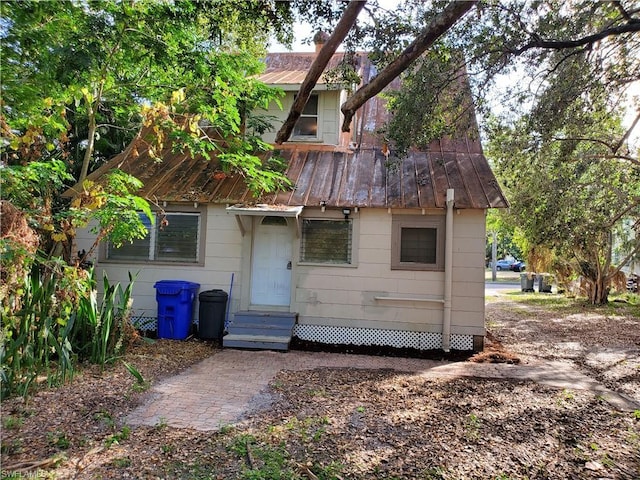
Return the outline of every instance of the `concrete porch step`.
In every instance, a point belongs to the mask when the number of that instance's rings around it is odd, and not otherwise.
[[[297,313],[253,311],[236,312],[233,321],[227,326],[228,333],[223,339],[223,347],[257,349],[288,350],[293,333],[293,329],[297,321]]]
[[[223,338],[223,344],[225,348],[239,348],[273,350],[288,350],[291,338],[291,336],[254,335],[248,334],[236,334],[230,333]]]

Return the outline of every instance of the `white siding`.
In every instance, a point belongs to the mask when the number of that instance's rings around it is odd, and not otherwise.
[[[111,282],[120,282],[126,284],[128,280],[128,272],[138,273],[133,290],[135,316],[157,317],[157,306],[154,285],[158,280],[181,280],[199,283],[201,291],[217,288],[229,292],[232,272],[234,275],[234,292],[240,292],[242,277],[241,272],[242,238],[234,216],[226,213],[224,206],[209,206],[207,210],[207,229],[205,233],[205,261],[203,266],[136,264],[127,265],[105,262],[97,263],[98,278],[102,279],[102,271],[106,272]],[[94,237],[91,233],[85,230],[78,234],[77,243],[79,249],[89,249]],[[232,310],[238,310],[239,299],[232,296]],[[197,317],[197,301],[194,310],[194,317]]]
[[[361,209],[359,213],[351,213],[354,221],[354,266],[326,266],[299,264],[299,239],[294,239],[291,312],[299,312],[299,324],[373,328],[422,332],[438,332],[442,330],[443,304],[436,302],[397,300],[377,300],[373,297],[385,297],[425,299],[443,298],[444,290],[444,272],[391,270],[391,214],[382,209]],[[224,206],[208,206],[205,266],[131,265],[103,263],[98,264],[98,274],[105,270],[111,281],[128,282],[127,272],[139,272],[134,288],[134,306],[136,315],[155,317],[157,310],[154,285],[159,280],[172,279],[192,281],[201,284],[200,291],[216,288],[229,292],[231,277],[234,273],[231,313],[248,307],[252,229],[250,221],[245,221],[248,230],[243,238],[233,215],[227,214]],[[484,335],[484,254],[485,220],[484,211],[462,210],[454,215],[454,264],[452,298],[452,334]],[[78,234],[78,249],[89,249],[93,236],[84,230]],[[317,218],[330,214],[316,209],[305,209],[302,215]]]
[[[340,92],[336,90],[318,91],[313,93],[319,95],[318,113],[319,117],[318,121],[319,135],[317,142],[329,145],[338,145],[339,141],[339,128],[340,102],[339,100]],[[268,110],[265,113],[266,115],[276,117],[272,122],[273,128],[261,137],[265,142],[274,143],[276,134],[279,129],[286,119],[294,100],[294,92],[289,92],[281,99],[282,105],[281,110],[275,102],[270,103]]]
[[[291,310],[299,312],[299,323],[340,326],[440,332],[442,328],[443,303],[399,300],[377,300],[373,297],[415,298],[419,299],[442,298],[444,291],[444,272],[391,270],[391,225],[392,215],[381,209],[363,209],[357,214],[352,214],[352,218],[358,223],[360,235],[354,242],[358,259],[357,268],[299,265],[295,266],[295,295]],[[484,211],[460,211],[454,218],[454,279],[452,305],[452,333],[484,335]],[[316,215],[313,210],[305,209],[304,215]]]

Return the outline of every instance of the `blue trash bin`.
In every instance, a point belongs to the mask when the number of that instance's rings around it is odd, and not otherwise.
[[[183,340],[187,338],[190,332],[193,316],[193,306],[200,285],[197,283],[179,280],[163,280],[158,282],[153,286],[156,290],[156,298],[158,306],[158,338]]]

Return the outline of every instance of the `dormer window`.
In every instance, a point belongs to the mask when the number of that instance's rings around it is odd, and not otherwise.
[[[298,137],[317,138],[318,134],[318,95],[315,94],[310,96],[306,104],[300,117],[295,124],[293,133],[294,137]]]

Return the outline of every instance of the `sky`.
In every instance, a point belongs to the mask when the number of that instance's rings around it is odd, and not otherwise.
[[[296,23],[294,28],[295,38],[292,48],[290,49],[281,44],[275,42],[270,46],[269,51],[273,53],[293,51],[294,52],[311,52],[315,51],[315,47],[312,41],[308,44],[303,43],[303,39],[311,37],[314,33],[310,24],[304,23]],[[637,113],[633,108],[628,108],[626,113],[623,118],[623,125],[628,128],[632,125],[633,121],[636,117]],[[640,122],[630,136],[629,141],[636,148],[640,148]],[[629,94],[629,98],[635,97],[640,99],[640,81],[631,87]],[[393,8],[395,0],[381,0],[380,3],[385,8]],[[512,75],[513,78],[506,77],[502,80],[506,84],[512,84],[517,81],[517,77]],[[495,105],[496,113],[499,113],[500,105]]]

